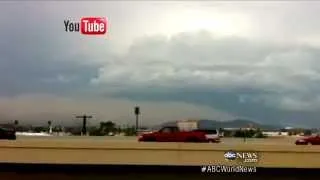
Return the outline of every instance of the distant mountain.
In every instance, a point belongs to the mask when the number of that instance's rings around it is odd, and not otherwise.
[[[235,120],[225,121],[207,120],[200,120],[198,121],[200,130],[201,129],[209,129],[228,128],[244,128],[249,126],[250,125],[256,128],[259,128],[265,130],[270,130],[279,129],[283,127],[275,125],[270,125],[260,124],[256,122],[248,120],[241,119],[237,119]],[[173,126],[177,124],[176,121],[169,121],[155,127],[156,128],[162,127],[165,126]]]
[[[161,127],[168,126],[176,126],[177,125],[176,121],[167,121],[169,122],[165,122],[163,123],[152,127],[152,129],[160,129]]]
[[[237,120],[225,121],[206,120],[200,120],[199,123],[200,129],[201,127],[206,128],[212,127],[221,128],[242,128],[249,127],[249,125],[253,127],[268,130],[274,129],[278,129],[282,128],[281,126],[273,125],[260,124],[256,122],[248,120],[240,119],[235,119]]]

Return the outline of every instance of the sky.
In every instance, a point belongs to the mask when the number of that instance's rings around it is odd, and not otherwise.
[[[287,126],[320,127],[320,69],[318,59],[320,55],[320,23],[317,18],[320,11],[320,2],[286,1],[282,2],[270,1],[228,1],[224,2],[214,1],[179,1],[175,2],[165,1],[97,1],[93,2],[85,1],[11,2],[1,1],[0,9],[0,122],[8,122],[17,119],[22,123],[45,123],[50,120],[57,124],[81,124],[74,116],[85,113],[95,117],[89,122],[93,125],[101,121],[111,120],[119,124],[134,124],[133,106],[141,106],[141,123],[145,125],[153,125],[172,120],[189,119],[212,119],[221,121],[244,118],[265,124],[278,124]],[[65,32],[64,20],[78,21],[85,16],[99,16],[108,18],[108,33],[102,36],[87,36],[72,32]]]

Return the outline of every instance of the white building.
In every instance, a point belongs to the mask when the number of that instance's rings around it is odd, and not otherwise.
[[[198,128],[198,121],[196,120],[179,120],[181,121],[177,121],[177,125],[181,131],[188,131],[193,130]]]
[[[265,131],[261,133],[266,136],[274,136],[272,137],[279,136],[289,136],[289,133],[287,132],[271,131]]]

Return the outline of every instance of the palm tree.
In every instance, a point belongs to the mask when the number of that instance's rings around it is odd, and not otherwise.
[[[16,132],[17,130],[17,128],[19,124],[19,121],[18,120],[14,120],[14,128]]]
[[[48,121],[48,128],[49,126],[48,132],[51,133],[52,129],[51,130],[52,121]]]
[[[14,125],[17,126],[19,125],[19,121],[18,120],[14,120]]]

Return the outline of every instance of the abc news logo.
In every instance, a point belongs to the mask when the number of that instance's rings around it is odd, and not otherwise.
[[[224,156],[227,161],[232,161],[236,160],[244,163],[257,163],[259,159],[259,155],[258,152],[238,152],[232,151],[228,151],[226,152],[225,152]]]
[[[106,33],[107,31],[107,18],[103,17],[82,17],[80,20],[80,22],[77,22],[69,20],[64,20],[64,25],[66,33],[67,32],[81,32],[81,34],[88,35],[102,35]]]

